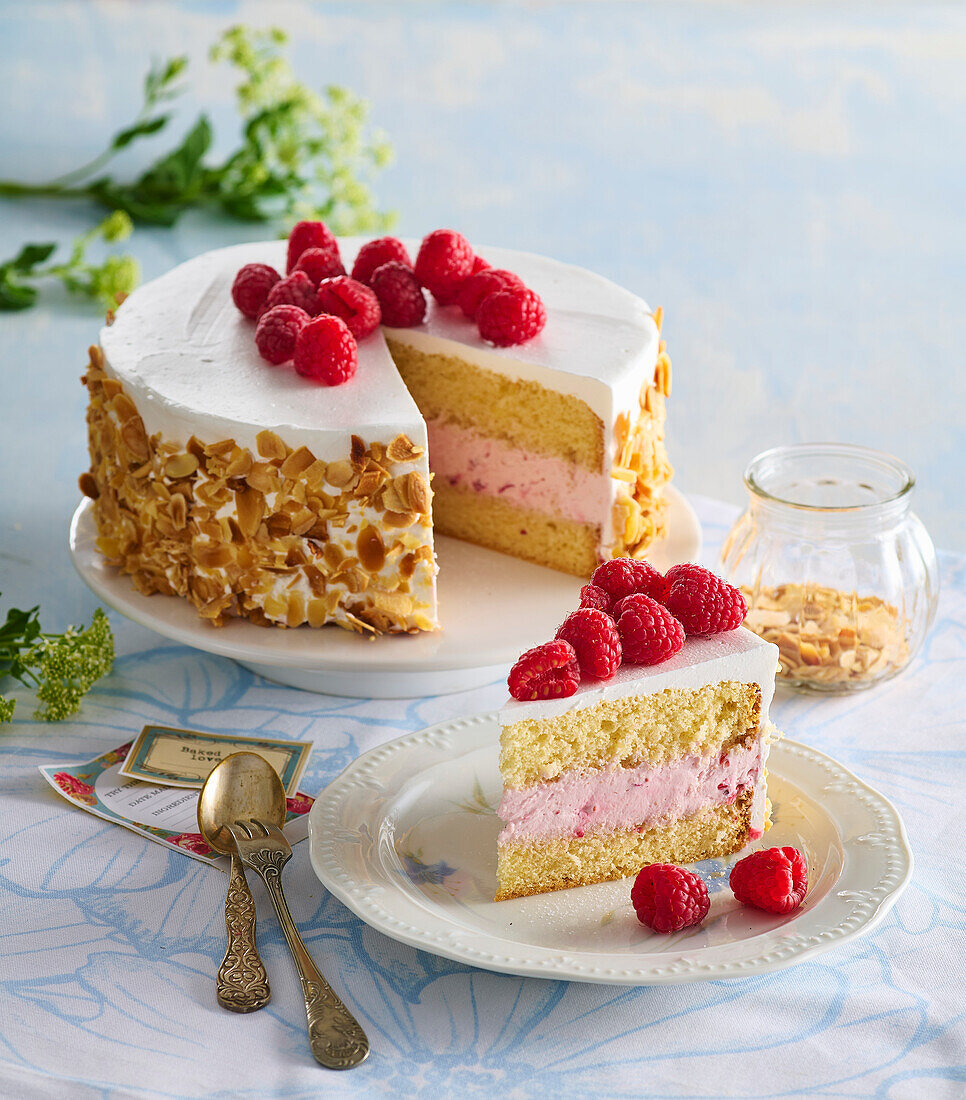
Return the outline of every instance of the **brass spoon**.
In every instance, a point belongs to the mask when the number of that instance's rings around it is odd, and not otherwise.
[[[225,917],[228,940],[225,956],[217,974],[216,991],[218,1002],[228,1010],[245,1013],[257,1010],[268,1004],[271,996],[267,973],[257,951],[255,933],[256,923],[255,906],[235,844],[228,826],[241,817],[246,819],[274,812],[274,791],[266,791],[260,766],[265,764],[263,758],[251,752],[239,752],[226,757],[211,772],[203,787],[198,801],[197,814],[201,833],[211,848],[232,858],[225,907]]]
[[[259,784],[258,809],[239,816],[231,822],[231,832],[244,865],[259,874],[270,896],[294,961],[302,988],[312,1054],[321,1065],[331,1069],[349,1069],[363,1062],[369,1053],[368,1040],[361,1026],[322,975],[308,951],[291,916],[281,885],[281,871],[292,855],[291,847],[281,830],[286,814],[285,793],[277,773],[262,757],[244,753],[228,757],[219,765],[219,769],[244,756],[251,770],[245,773],[252,785]]]

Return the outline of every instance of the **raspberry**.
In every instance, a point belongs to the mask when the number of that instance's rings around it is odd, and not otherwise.
[[[383,324],[392,327],[411,327],[422,323],[425,317],[427,304],[425,296],[413,271],[399,261],[390,261],[376,270],[371,277],[370,285],[380,304]]]
[[[580,607],[584,607],[595,608],[605,612],[610,613],[611,603],[610,595],[603,589],[591,583],[583,586],[580,591]]]
[[[295,225],[291,231],[288,240],[286,273],[291,273],[303,253],[309,248],[322,248],[334,253],[337,259],[339,255],[337,242],[335,237],[324,223],[317,221],[301,221]]]
[[[491,293],[480,303],[476,318],[481,338],[497,346],[509,346],[524,343],[540,333],[546,324],[546,312],[541,298],[526,287],[513,287]]]
[[[747,612],[747,605],[740,591],[708,570],[693,564],[673,566],[664,578],[669,588],[663,602],[682,624],[688,635],[707,636],[735,629],[741,625]]]
[[[352,278],[368,286],[375,271],[384,264],[391,261],[398,261],[411,269],[412,262],[405,246],[398,239],[388,236],[369,241],[360,248],[352,268]]]
[[[684,628],[665,607],[647,595],[637,593],[623,599],[624,608],[617,622],[625,662],[630,664],[653,665],[667,660],[683,647],[685,639]]]
[[[295,271],[304,271],[316,286],[324,279],[345,275],[345,270],[337,249],[333,250],[328,248],[309,248],[302,253],[297,262]]]
[[[316,312],[334,315],[341,318],[355,337],[360,340],[369,335],[378,327],[381,317],[380,305],[373,291],[356,280],[344,275],[323,280],[318,289]]]
[[[301,375],[327,385],[339,385],[347,381],[355,374],[357,366],[357,342],[342,318],[324,315],[310,321],[302,328],[297,337],[294,354],[295,369]]]
[[[428,234],[421,243],[414,269],[417,279],[442,306],[454,303],[460,282],[472,272],[474,260],[472,249],[467,240],[460,234],[452,230],[441,229]]]
[[[555,640],[531,649],[524,653],[513,666],[508,677],[508,685],[511,696],[521,701],[572,696],[580,683],[580,672],[575,651],[567,641]]]
[[[644,867],[638,874],[631,890],[631,899],[639,921],[658,933],[673,933],[700,923],[709,913],[710,901],[706,886],[700,878],[688,869],[669,864],[657,863]]]
[[[470,274],[477,274],[482,271],[490,268],[492,266],[482,257],[474,254],[473,265]]]
[[[794,847],[775,847],[755,852],[738,861],[731,870],[729,884],[736,898],[741,902],[771,913],[784,915],[798,908],[806,896],[808,881],[807,863],[803,854]]]
[[[251,263],[243,266],[238,272],[233,283],[231,293],[234,304],[248,318],[257,319],[264,307],[268,294],[281,277],[275,269],[268,265],[257,263]]]
[[[296,271],[281,279],[271,288],[265,301],[264,309],[268,310],[278,305],[294,305],[313,316],[317,310],[316,301],[316,286],[307,274],[302,271]]]
[[[292,305],[279,305],[265,311],[259,319],[255,331],[255,342],[261,356],[270,363],[277,365],[292,359],[298,334],[311,318],[304,310]]]
[[[524,286],[523,282],[514,273],[501,269],[488,268],[469,276],[460,284],[456,297],[457,303],[466,317],[475,321],[481,302],[490,294],[502,289]]]
[[[569,642],[575,651],[582,676],[597,679],[610,679],[621,665],[621,643],[616,624],[606,612],[593,608],[582,608],[567,616],[556,633],[556,638]]]
[[[652,566],[645,561],[631,558],[617,558],[605,562],[598,566],[591,577],[591,583],[607,592],[615,602],[625,596],[636,593],[643,593],[661,602],[665,587],[664,577]]]

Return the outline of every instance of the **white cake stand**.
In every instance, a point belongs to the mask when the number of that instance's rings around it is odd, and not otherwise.
[[[75,511],[70,528],[70,555],[81,578],[104,603],[131,620],[181,644],[234,659],[256,673],[277,682],[310,691],[343,696],[378,698],[410,698],[462,691],[501,679],[523,651],[550,639],[564,616],[576,607],[582,580],[441,535],[435,540],[440,569],[438,585],[441,631],[416,635],[365,637],[336,628],[268,629],[238,619],[218,629],[201,619],[186,600],[170,596],[140,594],[126,576],[106,564],[95,545],[96,532],[91,502],[85,499]],[[700,524],[688,501],[672,487],[667,490],[670,504],[667,536],[654,545],[648,559],[662,571],[677,563],[696,560],[701,550]]]

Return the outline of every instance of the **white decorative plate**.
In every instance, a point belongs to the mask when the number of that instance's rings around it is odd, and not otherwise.
[[[75,511],[69,534],[73,562],[82,579],[106,604],[133,621],[179,643],[232,658],[271,680],[312,691],[373,698],[416,697],[460,691],[502,679],[520,653],[551,638],[565,614],[576,605],[582,580],[447,537],[438,536],[440,631],[413,636],[363,637],[338,628],[281,630],[258,627],[245,620],[234,620],[219,629],[202,620],[188,602],[178,597],[140,594],[128,578],[106,564],[95,545],[96,531],[90,501],[84,500]],[[679,562],[697,560],[701,546],[700,524],[692,508],[680,493],[669,486],[668,535],[655,544],[647,558],[662,571]],[[507,608],[526,606],[526,616],[507,615]]]
[[[710,914],[702,925],[671,936],[654,935],[638,922],[630,902],[630,879],[494,903],[498,819],[493,812],[501,794],[495,713],[437,725],[369,751],[348,767],[316,800],[308,821],[312,866],[325,886],[370,926],[404,943],[485,969],[523,975],[627,985],[683,982],[748,976],[795,964],[868,931],[881,920],[910,879],[914,861],[896,808],[834,760],[802,744],[785,740],[774,745],[769,760],[768,790],[773,803],[774,827],[753,848],[794,844],[806,853],[810,888],[802,908],[782,918],[739,905],[727,887],[728,870],[739,856],[695,864],[713,898]]]

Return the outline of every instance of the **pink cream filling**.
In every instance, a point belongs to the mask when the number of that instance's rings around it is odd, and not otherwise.
[[[763,773],[763,748],[760,738],[747,745],[734,747],[718,756],[687,756],[657,767],[646,763],[630,769],[615,765],[600,769],[574,769],[553,782],[543,782],[520,790],[506,789],[497,812],[506,825],[498,838],[500,843],[579,837],[592,832],[611,832],[619,829],[638,828],[639,832],[664,822],[692,816],[710,806],[730,804],[747,791],[754,790],[751,832],[760,836],[764,821],[764,785],[759,783]]]
[[[560,458],[522,450],[504,441],[487,437],[449,422],[432,420],[427,422],[430,464],[437,480],[456,488],[501,498],[511,504],[545,514],[559,516],[579,523],[600,524],[608,511],[610,499],[610,478]]]

